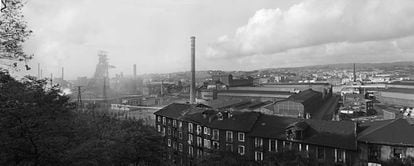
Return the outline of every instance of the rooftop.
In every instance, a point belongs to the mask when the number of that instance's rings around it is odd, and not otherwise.
[[[305,143],[317,145],[327,146],[334,147],[338,147],[346,149],[355,150],[356,148],[356,142],[355,140],[356,136],[354,132],[355,126],[354,122],[342,121],[325,121],[323,120],[301,119],[285,117],[281,117],[269,115],[261,115],[249,135],[259,137],[281,139],[286,139],[285,129],[294,124],[301,124],[302,126],[306,124],[308,126],[305,131],[305,135],[303,139],[298,141]]]
[[[297,102],[303,103],[305,104],[314,102],[316,100],[321,100],[322,98],[321,93],[313,90],[312,89],[308,89],[303,91],[302,91],[289,97],[288,100],[289,100]]]
[[[223,120],[219,120],[216,115],[215,117],[214,115],[209,117],[203,116],[203,113],[197,112],[199,113],[188,114],[185,118],[185,120],[196,122],[202,125],[207,127],[225,130],[231,130],[236,131],[249,132],[253,126],[260,115],[260,113],[256,112],[231,112],[232,116],[228,118],[223,118]]]
[[[388,88],[384,90],[382,90],[380,91],[386,92],[401,93],[410,94],[414,94],[414,89],[402,88]]]
[[[365,142],[375,143],[380,144],[399,145],[414,146],[414,127],[411,120],[401,118],[396,119],[364,123],[360,125],[361,132],[359,132],[358,141]]]

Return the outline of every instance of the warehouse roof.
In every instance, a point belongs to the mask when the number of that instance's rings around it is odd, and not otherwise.
[[[193,111],[197,109],[201,109],[210,108],[210,107],[203,104],[192,104],[176,103],[172,103],[155,112],[154,114],[157,115],[164,116],[169,118],[178,119],[183,116],[190,111]]]
[[[386,92],[401,93],[410,94],[414,94],[414,89],[404,88],[388,88],[384,90],[381,91]]]

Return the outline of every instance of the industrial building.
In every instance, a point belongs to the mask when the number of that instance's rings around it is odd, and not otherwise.
[[[275,115],[299,118],[311,118],[313,113],[317,111],[319,107],[323,104],[322,95],[322,93],[315,91],[311,89],[307,89],[309,90],[302,91],[297,94],[294,94],[289,97],[285,100],[275,102],[275,104],[267,106],[266,108],[267,108]]]
[[[402,88],[387,88],[387,89],[379,91],[375,95],[376,99],[382,103],[390,105],[395,105],[403,107],[414,107],[414,89]]]
[[[216,75],[212,75],[212,80],[215,81],[219,81],[229,87],[246,86],[253,86],[253,78],[249,76],[245,78],[239,78],[235,79],[232,74],[220,74]]]
[[[320,92],[322,94],[322,98],[325,99],[332,95],[332,85],[331,85],[328,83],[282,83],[279,83],[275,84],[263,84],[262,87],[264,87],[273,88],[274,90],[283,91],[293,92],[298,91],[303,91],[309,89]]]
[[[259,101],[279,101],[287,98],[291,96],[293,93],[288,92],[284,91],[270,91],[252,90],[226,90],[222,91],[218,91],[218,92],[217,96],[218,100],[239,99],[243,99]]]

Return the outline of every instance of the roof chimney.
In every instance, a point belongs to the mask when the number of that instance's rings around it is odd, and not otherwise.
[[[195,94],[196,96],[195,87],[195,36],[193,36],[189,39],[191,39],[191,77],[190,94],[190,103],[193,104],[195,103]]]

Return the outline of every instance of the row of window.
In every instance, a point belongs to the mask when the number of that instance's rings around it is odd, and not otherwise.
[[[211,135],[211,130],[212,132],[212,139],[215,140],[219,140],[219,130],[217,129],[211,129],[207,127],[203,127],[199,125],[197,125],[196,128],[196,133],[197,135],[201,135],[202,133],[206,135]],[[233,131],[226,131],[226,141],[229,142],[233,142]],[[158,116],[157,119],[157,121],[165,125],[167,122],[170,123],[170,120],[165,117]],[[241,142],[245,142],[245,133],[241,132],[238,132],[237,137],[238,135],[238,141]],[[188,131],[189,133],[193,133],[193,123],[188,123]],[[161,128],[160,124],[159,126],[158,124],[157,127],[158,132],[161,132],[164,136],[165,134],[165,128]],[[173,127],[177,127],[177,122],[176,120],[172,120]],[[178,128],[181,129],[182,127],[182,122],[180,121],[178,121]],[[171,135],[171,131],[172,129],[168,127],[167,130],[168,135]]]
[[[172,121],[172,126],[175,127],[182,128],[182,122],[180,121],[178,121],[174,119],[170,120],[171,119],[166,119],[166,117],[157,116],[157,120],[158,122],[163,124],[164,125],[168,124],[166,123],[171,124]]]
[[[293,142],[282,141],[282,149],[287,148],[291,150],[294,149],[300,151],[309,151],[309,145],[297,144],[291,143]],[[334,161],[338,163],[345,163],[346,155],[346,154],[345,150],[338,149],[334,149]],[[278,144],[279,144],[278,140],[273,140],[269,139],[268,146],[268,150],[272,152],[277,152],[278,150]],[[325,148],[321,147],[317,147],[315,152],[316,154],[316,158],[320,160],[325,160]],[[255,148],[259,148],[263,147],[263,139],[261,138],[255,138]],[[255,161],[259,161],[263,160],[263,153],[260,151],[255,151]]]
[[[203,147],[209,149],[219,149],[219,142],[217,142],[219,139],[219,129],[211,129],[207,127],[203,127],[197,124],[196,129],[197,135],[201,135],[202,133],[206,135],[212,135],[212,140],[202,138],[197,136],[197,140],[196,145],[199,147]],[[292,142],[288,142],[282,141],[282,148],[287,148],[291,149],[294,148],[300,151],[304,150],[308,151],[308,145],[302,146],[302,144],[295,145],[295,147],[292,147]],[[337,149],[335,149],[335,162],[345,162],[345,151]],[[269,151],[278,151],[278,140],[269,140]],[[316,157],[319,159],[325,159],[325,149],[317,147],[316,152]],[[254,140],[254,148],[263,148],[263,138],[257,138],[257,136]],[[176,143],[171,144],[171,140],[168,138],[168,146],[180,151],[182,151],[182,145],[180,142],[177,147]],[[226,131],[226,142],[233,142],[233,131]],[[245,142],[245,133],[241,132],[237,132],[237,140],[240,142]],[[255,159],[258,161],[263,160],[263,153],[259,151],[255,151]],[[166,118],[158,116],[157,118],[158,122],[165,124],[170,123],[171,119],[167,122]],[[182,128],[182,122],[180,121],[172,120],[173,127]],[[243,145],[239,145],[237,149],[238,153],[242,155],[245,153],[245,148]],[[160,125],[157,125],[157,130],[164,135],[166,134],[165,127],[161,127]],[[167,127],[167,134],[176,136],[176,130],[173,130],[169,127]],[[193,135],[188,133],[188,143],[193,145]],[[188,122],[188,129],[189,133],[193,133],[193,124]],[[226,150],[233,151],[233,144],[226,144]],[[373,158],[377,159],[379,155],[373,151],[369,158]],[[178,131],[178,138],[182,140],[182,131]],[[395,156],[399,155],[397,151]]]

